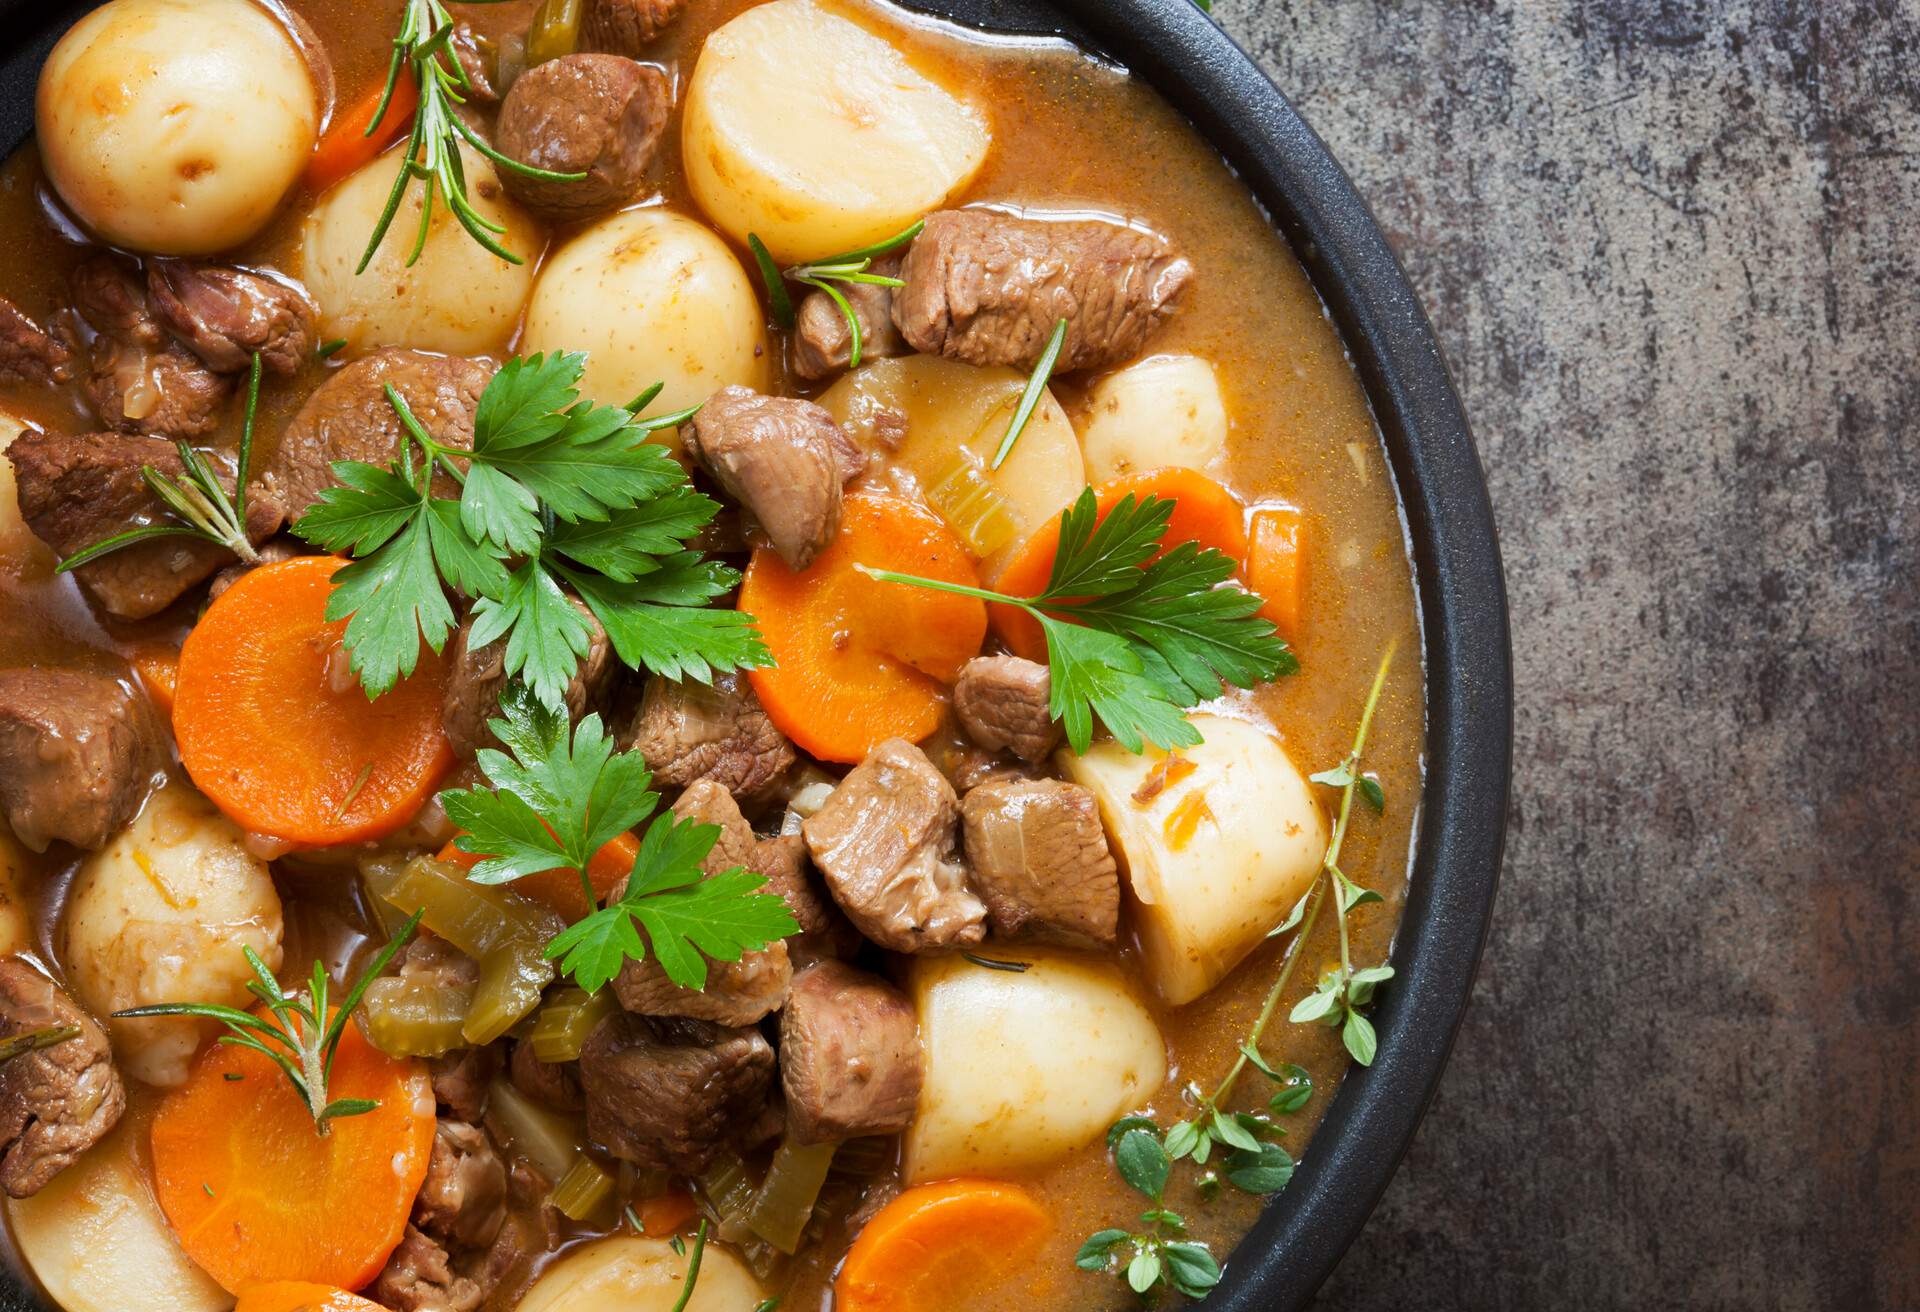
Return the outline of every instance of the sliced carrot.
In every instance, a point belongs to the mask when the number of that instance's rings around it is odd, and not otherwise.
[[[643,1200],[635,1209],[645,1235],[654,1238],[667,1238],[681,1231],[697,1213],[698,1208],[691,1194],[680,1190],[671,1190],[663,1194]]]
[[[580,919],[594,909],[586,904],[578,873],[570,868],[525,876],[513,882],[512,889],[552,908],[572,921]],[[638,840],[630,833],[623,833],[606,843],[589,861],[588,874],[596,895],[596,905],[631,872],[639,847]],[[482,855],[465,852],[449,841],[436,856],[470,871],[483,859]]]
[[[240,1294],[233,1312],[387,1312],[383,1307],[349,1292],[325,1285],[296,1281],[280,1281],[250,1287]]]
[[[849,1250],[835,1286],[835,1312],[944,1312],[966,1294],[1003,1277],[1031,1255],[1051,1228],[1048,1214],[1028,1193],[1010,1184],[977,1179],[957,1179],[906,1190],[875,1215]]]
[[[151,701],[165,714],[171,717],[176,695],[179,653],[169,648],[143,648],[134,655],[131,662]]]
[[[403,72],[394,87],[393,96],[373,136],[366,135],[385,89],[382,82],[336,119],[315,147],[304,172],[303,182],[313,192],[321,193],[380,154],[387,146],[409,131],[418,101],[418,87],[411,75]]]
[[[1150,495],[1174,503],[1159,555],[1188,540],[1218,550],[1238,562],[1247,556],[1243,505],[1223,485],[1192,469],[1170,467],[1136,472],[1110,481],[1094,489],[1101,519],[1129,493],[1139,501]],[[1027,540],[1007,563],[993,586],[996,590],[1014,596],[1034,596],[1046,589],[1058,550],[1059,524],[1057,517]],[[1030,660],[1046,660],[1044,635],[1038,622],[1019,608],[996,604],[990,608],[993,627],[1011,651]]]
[[[1249,588],[1266,601],[1260,614],[1273,623],[1282,637],[1296,641],[1300,634],[1305,580],[1305,548],[1302,511],[1290,505],[1258,509],[1252,516],[1249,551],[1243,571]]]
[[[365,1114],[334,1119],[321,1138],[307,1107],[281,1070],[256,1050],[213,1044],[199,1055],[186,1083],[166,1094],[151,1127],[154,1191],[186,1253],[222,1285],[235,1293],[269,1281],[306,1281],[343,1289],[359,1288],[375,1277],[400,1240],[429,1162],[435,1129],[435,1101],[424,1064],[381,1054],[350,1024],[344,1029],[328,1082],[329,1097],[377,1099],[378,1107]]]
[[[210,605],[181,650],[174,716],[175,734],[186,769],[198,788],[243,829],[306,846],[326,846],[375,839],[402,827],[426,801],[455,759],[440,724],[445,674],[440,657],[423,648],[415,674],[373,702],[351,679],[337,687],[329,673],[346,659],[339,645],[344,623],[324,620],[332,575],[345,561],[312,555],[252,569]]]
[[[789,738],[818,759],[850,763],[859,761],[878,743],[896,735],[917,741],[937,730],[947,691],[966,661],[978,653],[985,631],[985,607],[977,599],[871,579],[855,566],[892,570],[978,587],[969,552],[941,518],[922,505],[897,497],[861,494],[846,498],[839,535],[805,571],[795,572],[770,550],[756,550],[745,574],[738,607],[753,616],[775,659],[775,667],[750,671],[749,678],[769,717]]]

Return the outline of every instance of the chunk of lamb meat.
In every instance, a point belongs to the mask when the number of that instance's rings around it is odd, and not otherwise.
[[[480,37],[466,21],[457,21],[449,38],[448,45],[466,78],[468,85],[461,93],[469,104],[486,105],[497,104],[502,96],[490,72],[488,59],[483,51],[484,38]]]
[[[97,850],[137,812],[166,766],[163,729],[146,696],[129,682],[79,669],[24,667],[0,670],[0,807],[19,842],[37,853],[56,840],[87,850]]]
[[[42,1029],[72,1026],[80,1033],[51,1046],[23,1053],[0,1065],[0,1184],[12,1198],[29,1198],[116,1126],[125,1108],[125,1090],[112,1061],[110,1043],[101,1027],[52,981],[18,956],[0,959],[0,1042]]]
[[[415,1201],[411,1220],[422,1232],[451,1249],[484,1247],[492,1243],[505,1218],[508,1173],[486,1132],[472,1123],[442,1118],[437,1124],[428,1170]]]
[[[778,941],[761,951],[745,953],[738,962],[710,961],[704,990],[685,988],[670,979],[654,956],[625,962],[612,984],[623,1009],[640,1015],[687,1017],[733,1026],[751,1025],[783,1005],[792,973],[786,942]],[[699,781],[683,792],[670,809],[675,817],[718,826],[721,833],[701,866],[708,878],[738,867],[758,871],[763,844],[755,835],[727,790],[709,781]],[[617,899],[624,890],[624,882],[611,892],[610,900]]]
[[[782,896],[799,926],[799,932],[785,940],[789,957],[795,971],[817,960],[850,958],[858,952],[864,941],[814,876],[804,838],[798,831],[760,840],[752,869],[768,878],[767,890]]]
[[[174,443],[163,439],[104,433],[74,435],[24,431],[5,452],[13,467],[21,516],[36,535],[63,558],[135,526],[165,521],[166,507],[145,482],[141,471],[144,464],[177,478],[185,472]],[[126,547],[77,567],[74,577],[93,600],[115,618],[134,621],[157,614],[236,557],[229,550],[201,538],[162,537]],[[250,499],[247,509],[247,533],[255,543],[272,537],[282,522],[276,507]]]
[[[213,577],[208,589],[208,601],[215,600],[248,573],[262,565],[277,563],[309,553],[312,549],[298,539],[286,536],[278,536],[260,545],[256,550],[257,559],[251,562],[237,561],[218,571]]]
[[[68,345],[42,328],[10,301],[0,297],[0,383],[25,383],[43,387],[54,387],[70,381],[73,376],[72,363],[73,354]]]
[[[578,53],[549,60],[523,73],[508,91],[499,113],[494,142],[503,154],[526,165],[556,173],[580,173],[586,176],[574,181],[552,181],[501,168],[500,183],[520,204],[549,221],[574,223],[622,207],[638,193],[662,137],[671,107],[671,85],[657,68],[614,54]]]
[[[283,431],[277,446],[255,480],[254,499],[280,507],[289,521],[297,521],[326,488],[336,485],[330,468],[336,460],[357,460],[384,466],[398,456],[404,430],[383,389],[392,384],[427,431],[440,443],[461,448],[471,447],[477,401],[497,368],[491,361],[438,356],[402,349],[385,349],[347,364],[316,389]],[[444,470],[435,474],[434,489],[438,496],[458,497],[458,486]]]
[[[710,398],[684,431],[691,451],[723,489],[751,512],[783,560],[795,570],[804,569],[833,537],[840,521],[843,485],[865,469],[865,455],[825,409],[803,399],[766,396],[732,385]]]
[[[637,58],[676,21],[686,6],[688,0],[585,0],[581,32],[584,48]]]
[[[450,652],[446,685],[443,697],[443,727],[457,757],[470,760],[479,749],[499,745],[488,722],[501,716],[500,697],[509,680],[505,669],[506,641],[503,637],[474,649],[469,641],[473,621],[470,615],[459,624]],[[596,707],[609,676],[617,666],[606,633],[588,608],[580,600],[569,598],[589,629],[589,650],[565,690],[564,698],[570,721],[576,722]]]
[[[516,1089],[540,1104],[558,1111],[576,1113],[584,1110],[584,1096],[576,1062],[551,1063],[540,1060],[528,1042],[517,1042],[514,1047],[509,1062],[509,1076]]]
[[[371,1294],[381,1307],[397,1312],[476,1312],[488,1292],[474,1279],[457,1271],[446,1248],[409,1222],[399,1244],[372,1286]]]
[[[233,376],[214,371],[172,338],[152,311],[143,282],[135,270],[114,255],[101,254],[78,265],[69,280],[76,311],[93,334],[84,341],[88,367],[84,383],[90,402],[100,421],[114,431],[189,439],[206,437],[218,427],[223,407],[236,388]]]
[[[716,674],[710,687],[690,680],[649,679],[638,697],[629,696],[614,714],[614,736],[620,749],[640,752],[657,785],[683,788],[704,780],[714,782],[752,806],[764,803],[797,758],[793,747],[767,716],[747,679],[739,673]]]
[[[283,376],[295,373],[313,352],[317,310],[303,289],[269,276],[235,267],[156,257],[147,264],[147,294],[153,317],[208,368],[221,373],[239,373],[250,369],[253,355],[259,353],[264,369]]]
[[[978,943],[984,936],[985,907],[967,887],[965,871],[956,856],[957,799],[950,784],[919,749],[903,738],[881,742],[835,789],[819,812],[802,822],[803,835],[834,899],[865,937],[887,950],[909,953]]]
[[[922,1060],[915,1009],[906,995],[882,978],[834,961],[822,961],[797,974],[781,1022],[780,1066],[791,1132],[800,1144],[902,1132],[914,1117],[922,1081]]]
[[[835,301],[824,291],[813,291],[798,306],[792,348],[794,373],[809,380],[821,379],[850,366],[852,338],[846,318]],[[892,303],[895,289],[883,284],[845,284],[841,289],[860,327],[862,360],[900,356],[911,351],[892,319]],[[869,271],[880,276],[897,277],[902,257],[892,253],[874,262]]]
[[[967,209],[933,213],[907,253],[900,275],[905,284],[893,296],[892,313],[901,334],[915,350],[973,364],[1031,367],[1042,353],[1058,319],[1070,324],[1055,372],[1110,366],[1138,354],[1155,328],[1171,314],[1177,297],[1192,277],[1194,267],[1158,235],[1104,221],[1047,221],[1019,218],[987,210]]]
[[[961,802],[966,857],[997,936],[1111,948],[1116,942],[1120,894],[1116,863],[1107,842],[1094,795],[1085,787],[1055,779],[996,779],[971,790]]]
[[[1027,762],[1037,762],[1048,756],[1060,741],[1062,731],[1049,712],[1050,674],[1047,666],[1011,655],[974,657],[962,669],[953,691],[954,713],[972,741],[992,751],[1009,751]]]
[[[581,1080],[587,1099],[587,1133],[619,1158],[647,1168],[694,1175],[706,1168],[720,1149],[756,1120],[773,1084],[775,1052],[757,1029],[730,1028],[696,1020],[658,1021],[622,1013],[604,1020],[589,1036],[580,1059]]]

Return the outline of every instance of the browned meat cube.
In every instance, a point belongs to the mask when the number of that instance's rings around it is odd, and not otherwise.
[[[582,40],[587,49],[637,57],[675,21],[686,7],[687,0],[585,0],[582,18]]]
[[[65,343],[43,329],[10,301],[0,297],[0,383],[27,383],[43,387],[51,387],[66,383],[72,376],[72,351]]]
[[[915,745],[897,737],[880,744],[838,786],[820,811],[803,823],[802,833],[835,901],[868,939],[889,950],[908,953],[978,943],[984,935],[985,908],[967,887],[965,871],[956,856],[955,826],[958,804],[952,787]]]
[[[13,1199],[32,1196],[115,1126],[125,1109],[125,1090],[112,1062],[110,1044],[102,1028],[49,979],[19,957],[0,959],[0,1040],[52,1027],[75,1026],[80,1034],[65,1041],[16,1056],[0,1066],[0,1184]]]
[[[250,369],[252,356],[258,352],[265,370],[287,376],[297,371],[312,355],[317,311],[302,288],[271,277],[238,268],[173,259],[153,259],[147,266],[147,292],[153,317],[208,368],[220,373],[238,373]]]
[[[844,313],[825,291],[814,291],[803,299],[797,310],[792,352],[794,372],[805,379],[820,379],[849,367],[852,339]],[[892,319],[893,287],[856,283],[840,287],[859,324],[861,336],[861,358],[869,360],[908,354],[909,348]],[[901,257],[894,253],[874,262],[869,271],[877,275],[897,278]]]
[[[30,667],[0,670],[0,807],[18,840],[32,850],[41,852],[56,839],[87,850],[97,850],[136,813],[165,769],[164,730],[144,694],[128,682],[77,669]]]
[[[711,686],[656,677],[646,682],[643,694],[630,700],[614,714],[614,736],[620,749],[640,751],[657,785],[683,788],[704,780],[718,784],[750,806],[764,802],[797,758],[793,747],[767,716],[747,679],[739,673],[717,674]]]
[[[975,657],[963,667],[952,694],[955,715],[973,741],[992,751],[1008,751],[1028,762],[1040,762],[1058,745],[1062,731],[1049,712],[1050,678],[1048,667],[1013,655]]]
[[[755,1122],[773,1084],[775,1052],[758,1030],[730,1028],[694,1020],[655,1021],[622,1013],[604,1020],[590,1035],[581,1055],[581,1077],[586,1096],[588,1134],[618,1157],[644,1167],[691,1174],[705,1170],[719,1149]]]
[[[446,1248],[409,1222],[400,1243],[371,1287],[372,1298],[393,1312],[477,1312],[487,1293],[478,1280],[457,1271]]]
[[[89,364],[84,386],[100,422],[116,431],[189,439],[207,436],[217,428],[225,405],[235,389],[234,377],[212,370],[170,336],[148,303],[144,281],[133,267],[115,255],[101,254],[77,266],[69,282],[77,313],[93,331],[85,346]]]
[[[467,1122],[442,1118],[438,1121],[428,1171],[417,1195],[412,1214],[413,1224],[429,1236],[450,1247],[480,1247],[491,1243],[505,1219],[507,1180],[506,1168],[485,1131]]]
[[[1118,875],[1092,792],[1082,786],[1049,778],[992,780],[968,792],[961,804],[967,858],[975,885],[986,904],[996,935],[1111,948],[1116,941],[1119,904]]]
[[[864,454],[824,408],[803,399],[765,396],[735,385],[710,397],[685,430],[689,448],[727,494],[747,507],[780,555],[794,570],[804,569],[832,539],[839,525],[843,484],[864,469]]]
[[[514,1086],[532,1100],[555,1110],[576,1113],[584,1110],[584,1098],[576,1062],[546,1062],[539,1059],[530,1044],[523,1041],[514,1045],[509,1062],[509,1076]]]
[[[1110,222],[1028,220],[989,210],[965,209],[930,214],[902,264],[904,287],[895,292],[891,311],[903,337],[915,350],[973,364],[1030,367],[1038,360],[1058,319],[1070,323],[1056,373],[1112,365],[1138,354],[1155,328],[1171,313],[1178,295],[1192,277],[1192,265],[1156,235]]]
[[[791,1132],[799,1143],[810,1144],[865,1135],[899,1133],[914,1117],[923,1075],[915,1009],[906,995],[883,979],[835,961],[821,961],[797,974],[781,1023],[780,1064]]]
[[[516,200],[545,219],[565,222],[587,219],[620,207],[638,193],[664,131],[671,106],[671,87],[665,75],[655,68],[615,54],[571,54],[539,64],[516,79],[501,105],[495,136],[496,145],[507,157],[549,172],[586,174],[584,178],[565,182],[534,178],[507,168],[499,169],[500,182]]]
[[[461,621],[449,650],[442,716],[447,739],[458,757],[469,761],[480,748],[499,746],[489,722],[501,717],[500,698],[508,683],[505,666],[506,639],[498,639],[477,649],[469,646],[472,616]],[[619,667],[606,634],[591,610],[576,598],[568,599],[585,620],[589,630],[589,652],[579,664],[563,695],[570,722],[576,722],[597,708],[610,676]]]

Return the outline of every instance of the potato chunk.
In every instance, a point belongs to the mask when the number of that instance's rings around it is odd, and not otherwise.
[[[248,1007],[252,1002],[245,985],[252,976],[241,949],[250,945],[272,970],[282,963],[282,908],[266,863],[245,849],[240,831],[191,786],[175,783],[155,794],[127,828],[82,863],[72,888],[61,956],[76,998],[103,1020],[113,1011],[163,1003],[199,1002]],[[108,1022],[122,1070],[150,1084],[168,1086],[181,1083],[210,1023],[182,1016]]]
[[[1062,751],[1055,759],[1065,775],[1095,792],[1113,851],[1129,887],[1132,914],[1150,976],[1160,997],[1175,1005],[1191,1001],[1215,986],[1297,902],[1317,874],[1329,837],[1326,819],[1306,780],[1272,733],[1248,723],[1208,713],[1190,716],[1205,742],[1175,753],[1132,754],[1111,740],[1094,745],[1084,756]]]
[[[586,396],[605,405],[624,405],[657,381],[666,385],[649,410],[657,414],[697,404],[730,384],[762,391],[769,375],[762,314],[754,289],[738,259],[714,233],[692,219],[662,209],[620,212],[585,230],[552,253],[541,273],[528,309],[521,352],[586,351],[588,358],[582,386]]]
[[[1127,989],[1117,967],[1103,958],[1058,951],[1022,951],[1012,955],[1031,965],[1021,974],[985,968],[958,956],[916,957],[909,984],[917,1007],[926,1066],[918,1114],[905,1139],[905,1170],[910,1182],[1044,1164],[1097,1139],[1116,1118],[1142,1105],[1166,1079],[1166,1051],[1155,1021]]]
[[[516,1312],[675,1312],[689,1256],[675,1253],[667,1241],[628,1235],[604,1239],[573,1250],[549,1268],[518,1303]],[[704,1252],[695,1288],[684,1312],[754,1312],[765,1296],[751,1274],[734,1254],[716,1244],[709,1244]]]
[[[991,138],[983,113],[918,72],[891,42],[809,0],[773,0],[733,18],[707,38],[688,89],[683,126],[683,159],[694,197],[719,227],[740,242],[755,232],[782,263],[817,258],[882,240],[940,206],[969,182],[983,161]]]
[[[1224,454],[1229,420],[1212,364],[1196,356],[1166,355],[1147,358],[1099,379],[1089,393],[1081,440],[1089,477],[1097,484],[1147,469],[1178,467],[1205,470]]]

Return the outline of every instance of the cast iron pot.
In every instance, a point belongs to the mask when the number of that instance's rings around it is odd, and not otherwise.
[[[1390,960],[1398,973],[1373,1013],[1381,1044],[1373,1067],[1349,1073],[1295,1176],[1226,1263],[1225,1279],[1203,1306],[1210,1312],[1292,1309],[1306,1305],[1360,1230],[1388,1184],[1433,1094],[1462,1018],[1492,913],[1501,859],[1510,774],[1512,681],[1507,613],[1494,519],[1471,435],[1428,320],[1367,207],[1321,141],[1248,57],[1189,0],[907,0],[914,8],[996,31],[1064,36],[1142,77],[1189,117],[1252,188],[1301,259],[1344,337],[1384,436],[1411,537],[1424,631],[1428,714],[1427,781],[1408,901]],[[39,65],[58,36],[90,4],[83,0],[0,0],[0,137],[10,149],[30,132]],[[39,1309],[10,1275],[0,1274],[0,1309]]]

